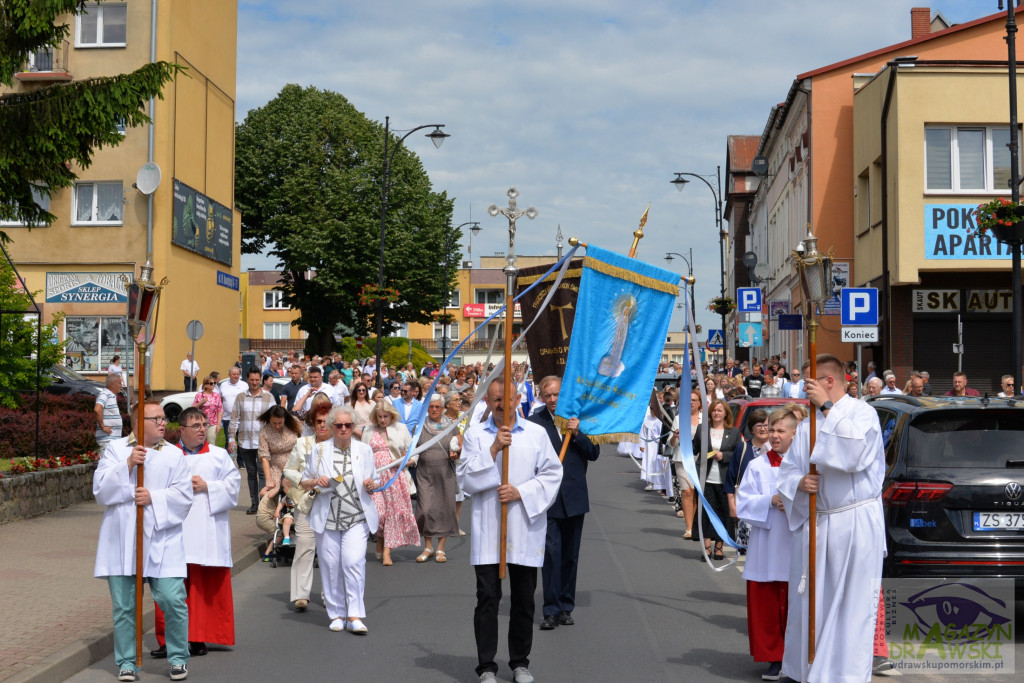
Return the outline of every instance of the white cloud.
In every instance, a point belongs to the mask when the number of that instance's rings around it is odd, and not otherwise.
[[[419,155],[434,184],[456,198],[455,224],[479,219],[483,229],[473,242],[476,256],[506,249],[507,222],[484,213],[490,203],[504,204],[507,187],[514,185],[521,191],[520,204],[537,206],[539,218],[519,225],[517,253],[555,253],[555,229],[616,251],[626,251],[642,211],[653,202],[640,257],[660,265],[665,251],[694,252],[698,305],[718,293],[721,272],[711,193],[696,183],[680,195],[668,183],[675,171],[711,173],[725,160],[727,134],[760,134],[772,106],[783,101],[796,74],[910,38],[910,0],[785,0],[776,2],[687,0],[522,0],[515,2],[398,0],[362,3],[319,0],[286,4],[264,0],[239,2],[237,117],[273,98],[285,84],[293,82],[338,91],[369,117],[406,129],[425,123],[444,123],[451,136],[439,151],[416,133],[405,143]],[[957,23],[996,12],[995,2],[972,0],[932,8]],[[698,310],[698,322],[711,327],[716,318]]]

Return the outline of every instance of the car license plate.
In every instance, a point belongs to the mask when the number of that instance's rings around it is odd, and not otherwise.
[[[973,531],[979,531],[1010,530],[1024,529],[1024,512],[973,512]]]

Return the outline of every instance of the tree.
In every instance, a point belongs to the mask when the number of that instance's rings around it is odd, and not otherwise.
[[[0,405],[14,407],[18,405],[18,391],[33,391],[36,385],[37,317],[30,312],[35,310],[31,299],[15,276],[14,270],[5,257],[0,262],[0,336],[0,367],[4,368],[0,375]],[[39,385],[44,386],[50,384],[50,377],[46,370],[63,360],[63,343],[58,341],[58,331],[64,315],[58,312],[51,322],[41,327],[42,343],[40,366],[43,370]]]
[[[383,171],[383,126],[370,120],[338,93],[289,84],[265,106],[251,110],[236,131],[236,204],[242,214],[242,253],[258,253],[266,249],[281,262],[283,301],[301,313],[294,324],[309,334],[311,350],[320,354],[333,350],[335,332],[365,334],[373,329],[375,307],[359,301],[364,285],[376,286],[380,233],[380,194]],[[430,181],[416,156],[402,146],[396,150],[392,166],[386,232],[385,289],[398,293],[397,300],[385,309],[385,333],[396,330],[398,322],[430,322],[431,312],[443,306],[444,288],[442,269],[453,204],[444,193],[431,192]]]
[[[49,224],[55,217],[36,203],[33,192],[49,196],[56,189],[71,186],[77,177],[69,162],[88,168],[96,149],[119,143],[123,137],[115,128],[122,121],[131,127],[150,122],[143,108],[150,97],[162,97],[162,88],[181,67],[163,61],[144,65],[133,73],[35,87],[25,92],[0,94],[0,219],[21,222],[31,225]],[[59,47],[69,34],[70,25],[54,23],[58,16],[83,14],[86,0],[4,0],[0,5],[0,83],[12,87],[15,73],[23,68],[30,54],[51,47]],[[9,242],[8,236],[0,231],[0,241]]]

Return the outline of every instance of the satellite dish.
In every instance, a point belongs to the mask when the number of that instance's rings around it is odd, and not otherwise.
[[[161,181],[161,171],[158,165],[153,162],[147,162],[138,171],[136,180],[134,187],[146,196],[151,195],[158,187]]]
[[[763,155],[758,155],[753,158],[751,167],[753,172],[757,175],[763,177],[768,174],[768,159]]]
[[[756,253],[752,251],[748,251],[743,255],[742,260],[742,264],[749,269],[755,268],[758,262],[758,257]]]

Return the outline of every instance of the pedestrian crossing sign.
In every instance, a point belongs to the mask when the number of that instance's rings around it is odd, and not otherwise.
[[[724,347],[723,330],[719,329],[710,329],[707,345],[708,349],[720,349]]]

